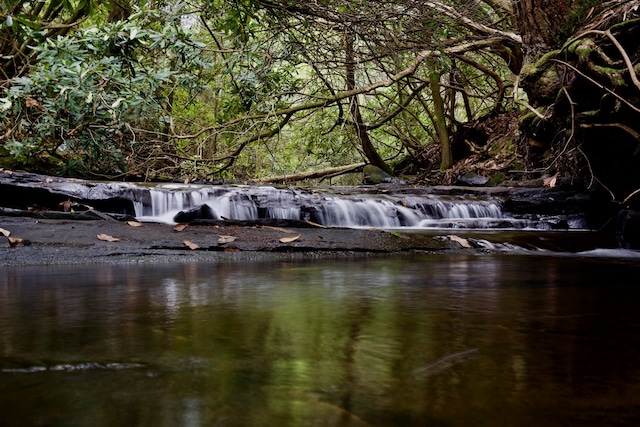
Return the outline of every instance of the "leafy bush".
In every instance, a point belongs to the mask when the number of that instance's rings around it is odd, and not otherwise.
[[[194,67],[207,67],[201,60],[200,50],[204,46],[178,25],[169,23],[159,30],[141,28],[134,20],[134,15],[128,22],[119,22],[83,29],[71,35],[47,39],[34,49],[37,53],[37,63],[27,77],[14,78],[4,96],[0,95],[0,118],[7,128],[5,146],[16,159],[26,165],[45,158],[54,159],[61,165],[63,174],[121,174],[127,172],[127,157],[135,153],[141,144],[140,129],[156,133],[166,126],[166,98],[174,87],[190,87],[198,84],[188,71]]]

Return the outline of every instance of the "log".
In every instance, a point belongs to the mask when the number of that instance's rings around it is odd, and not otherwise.
[[[353,164],[313,171],[294,174],[284,175],[273,177],[263,177],[256,180],[259,183],[282,183],[300,181],[307,179],[313,179],[337,176],[338,175],[354,172],[364,167],[367,163],[356,163]]]

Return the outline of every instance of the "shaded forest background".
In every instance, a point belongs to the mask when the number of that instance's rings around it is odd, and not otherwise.
[[[323,178],[330,182],[357,183],[342,175],[370,164],[419,184],[454,183],[464,174],[484,176],[493,182],[561,176],[587,188],[603,190],[613,200],[630,202],[640,187],[639,165],[640,137],[640,1],[555,0],[371,1],[318,0],[303,2],[288,0],[199,0],[176,2],[119,0],[103,2],[92,0],[0,1],[0,121],[0,166],[70,176],[116,179],[201,181],[248,180],[279,182]]]

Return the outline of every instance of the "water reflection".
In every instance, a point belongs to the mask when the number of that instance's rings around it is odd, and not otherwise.
[[[635,343],[640,333],[636,302],[640,292],[640,266],[630,261],[510,256],[445,256],[331,261],[159,265],[15,268],[0,271],[0,426],[46,425],[237,426],[363,425],[384,426],[413,425],[631,425],[639,420],[640,371]],[[474,348],[473,357],[458,357]],[[51,369],[68,365],[75,369]]]

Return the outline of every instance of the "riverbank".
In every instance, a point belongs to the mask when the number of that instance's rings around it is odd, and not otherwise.
[[[419,251],[425,252],[461,249],[461,244],[451,240],[425,235],[410,235],[373,229],[364,230],[337,228],[256,225],[219,221],[202,221],[184,226],[105,219],[97,216],[93,219],[87,219],[88,214],[57,214],[57,219],[38,218],[40,215],[22,216],[20,212],[3,210],[4,216],[0,217],[0,227],[10,233],[0,248],[0,263],[6,265],[103,263],[182,262],[227,259],[267,259],[271,257],[302,256],[347,256],[357,254],[397,253]],[[11,213],[16,216],[5,216]]]
[[[240,261],[291,258],[318,258],[390,255],[422,253],[465,253],[469,254],[535,252],[579,252],[602,248],[615,248],[617,243],[613,234],[584,231],[544,232],[529,231],[425,230],[387,231],[375,229],[328,228],[297,224],[279,226],[239,223],[231,221],[197,221],[188,225],[175,225],[116,220],[84,213],[56,213],[56,219],[49,219],[43,214],[5,210],[0,217],[0,228],[11,234],[0,240],[0,264],[5,266],[138,263],[173,263],[201,261],[235,260]]]

